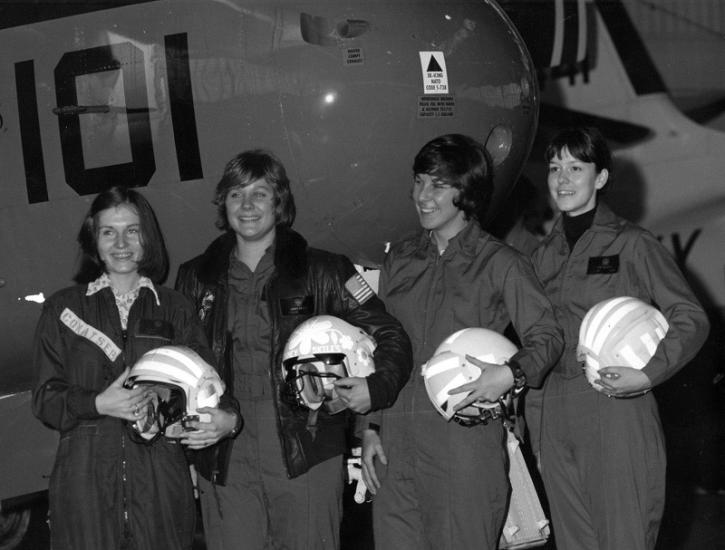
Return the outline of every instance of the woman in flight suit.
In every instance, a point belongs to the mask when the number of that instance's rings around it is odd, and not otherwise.
[[[414,365],[419,366],[430,359],[441,342],[459,329],[482,327],[502,333],[511,322],[522,343],[519,351],[504,365],[485,363],[479,378],[450,392],[472,392],[454,408],[460,409],[477,400],[494,402],[512,387],[539,386],[562,351],[562,335],[528,259],[482,230],[481,223],[489,206],[493,185],[492,166],[483,145],[466,135],[452,134],[435,138],[422,147],[414,159],[411,197],[422,228],[417,234],[392,246],[381,269],[380,295],[390,312],[401,321],[413,344]],[[504,524],[510,489],[505,446],[505,429],[499,420],[467,427],[444,419],[435,409],[427,396],[423,376],[414,372],[393,406],[383,411],[377,424],[363,431],[362,473],[369,489],[376,494],[373,509],[374,544],[378,550],[459,549],[495,550]]]
[[[709,330],[708,319],[670,254],[652,234],[619,217],[597,199],[597,192],[606,186],[611,172],[611,152],[599,131],[593,128],[573,128],[559,131],[546,150],[549,191],[561,214],[551,233],[534,253],[532,262],[564,330],[565,352],[545,381],[541,441],[541,470],[550,506],[556,542],[558,550],[618,549],[641,550],[654,548],[664,507],[666,459],[663,434],[655,397],[648,391],[670,377],[693,358],[703,343]],[[575,355],[580,325],[588,310],[601,300],[628,295],[658,307],[669,323],[669,330],[650,361],[642,370],[621,366],[601,368],[595,388],[589,384]]]
[[[211,358],[201,326],[190,303],[180,293],[159,285],[167,273],[168,259],[160,228],[149,202],[135,190],[117,186],[100,193],[91,204],[78,236],[82,257],[76,285],[59,291],[44,302],[35,337],[34,360],[37,380],[33,395],[33,412],[41,421],[61,434],[49,488],[49,517],[51,545],[55,550],[191,550],[193,543],[196,513],[188,465],[182,445],[176,440],[164,437],[142,442],[129,425],[138,420],[150,398],[142,387],[130,389],[122,386],[132,365],[146,352],[164,345],[186,345]],[[207,432],[207,437],[215,443],[218,435]]]

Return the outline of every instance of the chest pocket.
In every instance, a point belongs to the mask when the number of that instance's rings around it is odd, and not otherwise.
[[[586,301],[592,305],[606,299],[618,296],[632,295],[634,291],[632,288],[634,281],[628,270],[627,262],[622,262],[619,254],[604,256],[591,256],[587,259],[586,268],[583,278],[584,285],[581,289],[582,298],[586,297]]]
[[[134,341],[136,345],[138,356],[152,349],[162,346],[174,343],[175,333],[174,326],[168,321],[160,319],[140,319],[135,328],[133,335]]]

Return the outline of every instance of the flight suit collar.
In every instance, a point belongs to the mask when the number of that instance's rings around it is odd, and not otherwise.
[[[446,248],[440,256],[444,258],[460,254],[466,256],[475,256],[476,254],[479,241],[485,234],[477,222],[473,220],[469,220],[466,225],[460,232],[450,239]],[[433,255],[438,256],[438,249],[432,234],[430,231],[423,231],[418,242],[418,253],[425,255]]]

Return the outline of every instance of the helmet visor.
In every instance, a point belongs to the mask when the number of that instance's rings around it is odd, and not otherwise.
[[[317,354],[305,359],[298,359],[286,362],[285,366],[288,370],[288,382],[294,385],[296,395],[299,403],[311,409],[316,410],[324,403],[335,398],[333,381],[346,376],[345,359],[345,354]]]
[[[176,437],[180,436],[177,424],[181,425],[186,413],[186,399],[184,391],[180,387],[154,382],[137,382],[133,387],[144,387],[151,398],[142,411],[141,418],[133,423],[134,429],[146,439],[151,439],[163,434],[169,437]]]

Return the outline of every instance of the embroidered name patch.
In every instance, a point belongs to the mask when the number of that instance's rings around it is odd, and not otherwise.
[[[619,272],[619,255],[613,255],[611,256],[589,257],[587,274],[611,274]]]
[[[89,325],[81,319],[73,312],[66,307],[60,315],[60,321],[76,334],[87,339],[97,345],[111,361],[115,361],[122,351],[109,337],[99,330]]]

